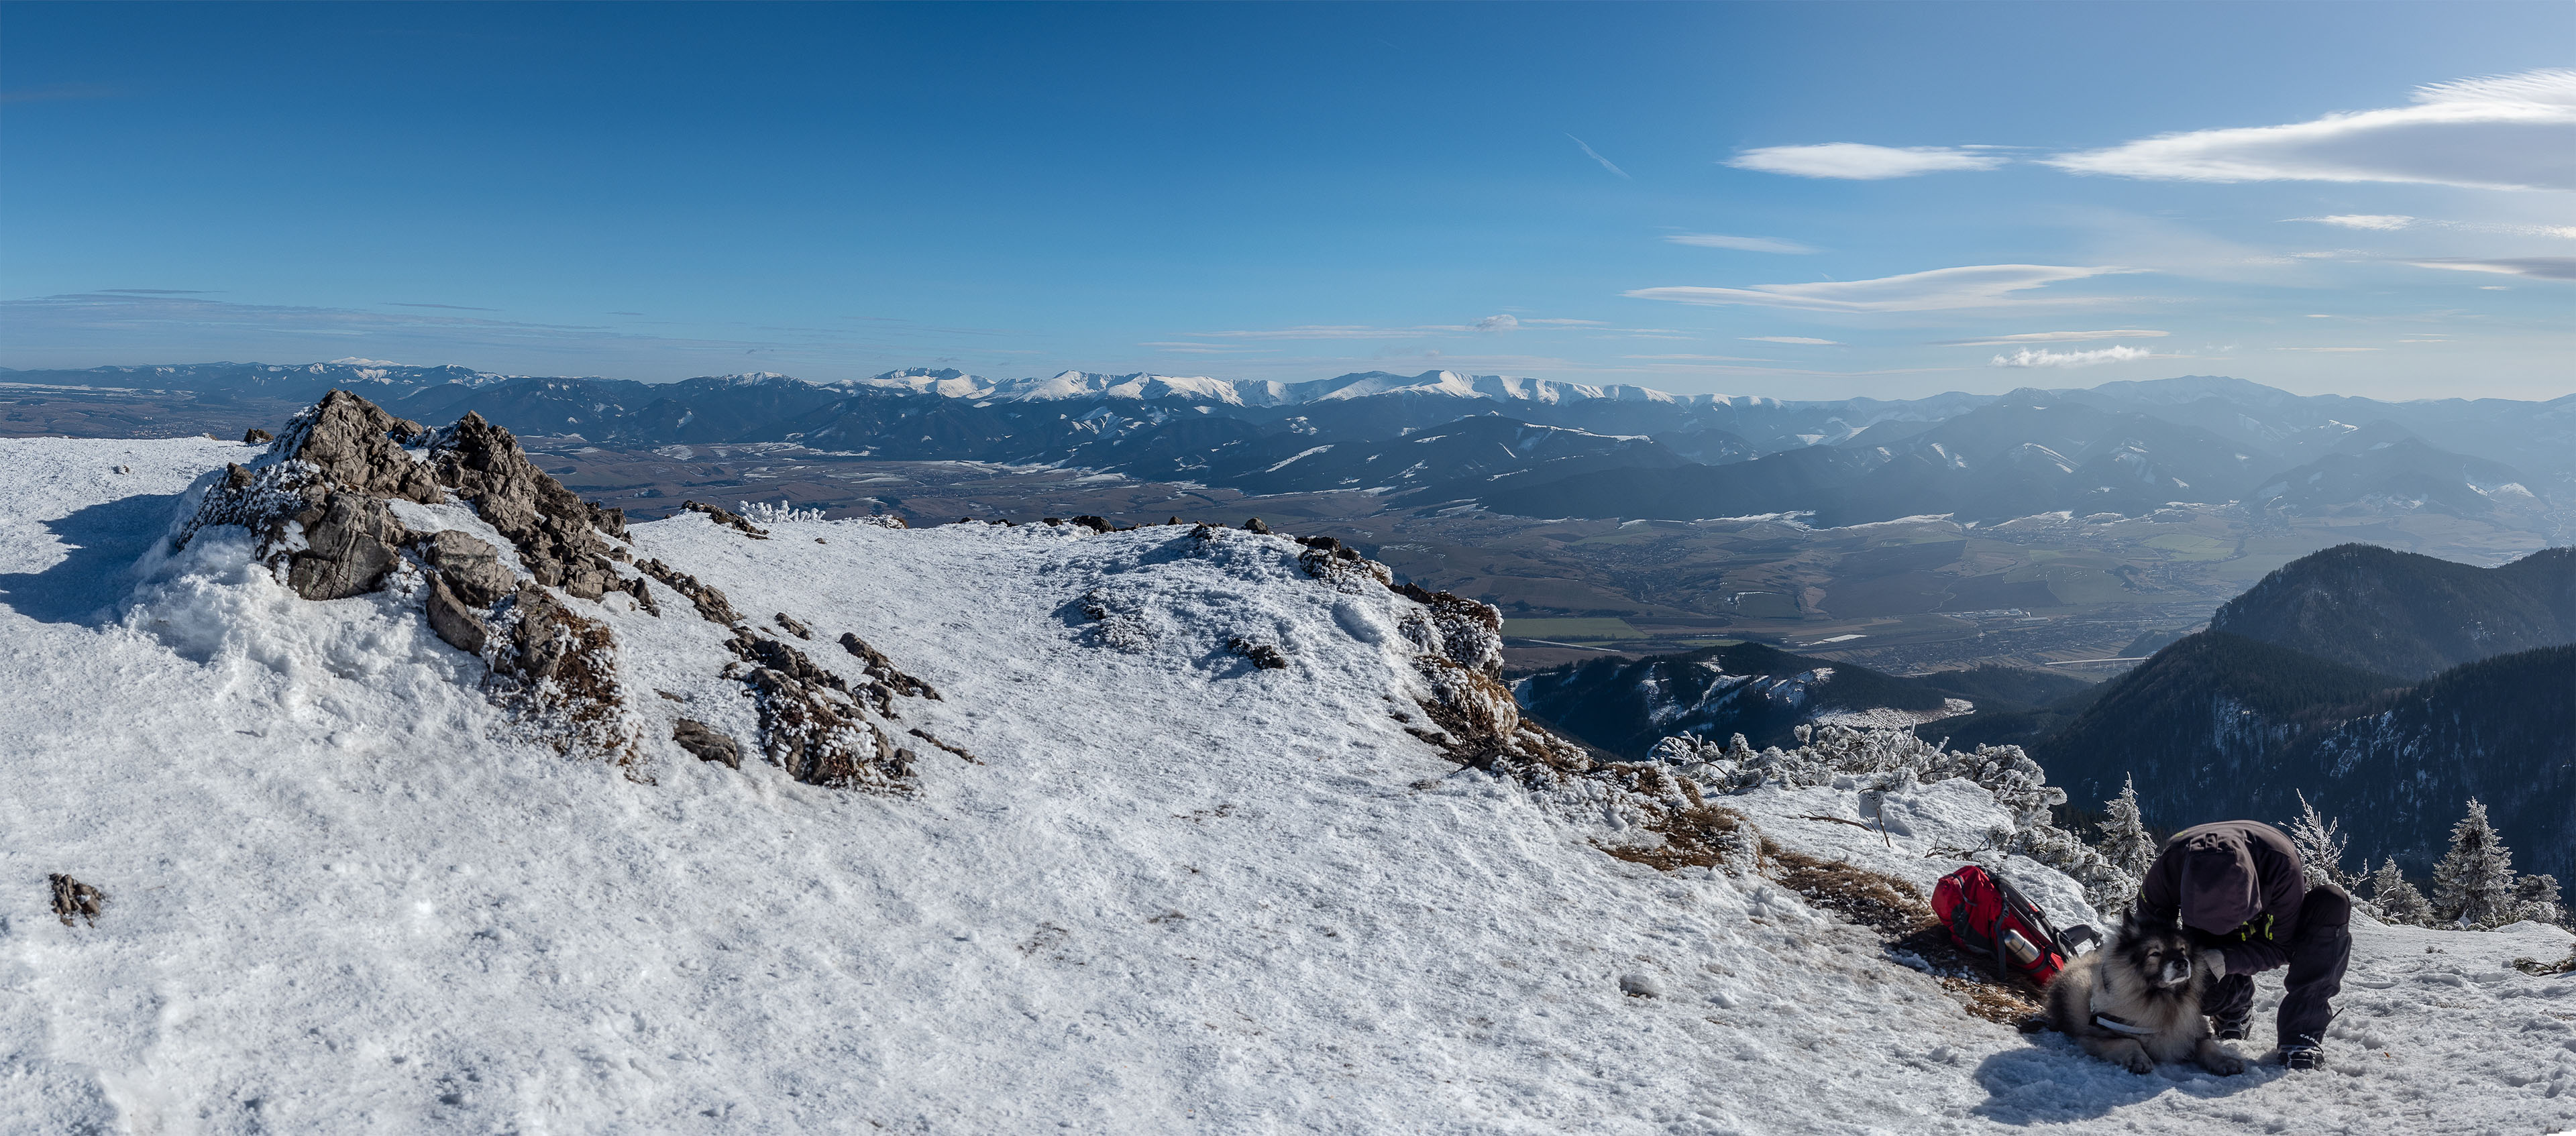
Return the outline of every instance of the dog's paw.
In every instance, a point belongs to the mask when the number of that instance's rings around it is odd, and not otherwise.
[[[2208,1071],[2221,1076],[2235,1076],[2245,1071],[2247,1063],[2242,1057],[2229,1050],[2213,1046],[2205,1050],[2200,1057],[2200,1062]]]
[[[2127,1052],[2116,1055],[2115,1061],[2132,1073],[2144,1074],[2151,1073],[2155,1067],[2155,1061],[2141,1048],[2132,1046]]]

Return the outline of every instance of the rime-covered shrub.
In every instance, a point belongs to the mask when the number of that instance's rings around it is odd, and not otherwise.
[[[824,520],[825,510],[818,508],[797,508],[782,500],[779,504],[738,502],[737,514],[756,525],[766,526],[791,522],[810,522]]]
[[[1898,791],[1954,778],[1966,778],[1988,791],[2012,815],[2012,824],[1986,834],[1991,847],[2028,856],[2073,877],[2097,909],[2125,904],[2136,888],[2135,880],[2074,834],[2051,824],[2052,809],[2066,801],[2065,791],[2047,784],[2045,771],[2018,746],[1978,746],[1971,750],[1953,750],[1903,730],[1829,726],[1798,726],[1799,748],[1752,750],[1740,733],[1723,745],[1686,736],[1667,737],[1654,746],[1652,758],[1674,764],[1705,789],[1736,795],[1772,785],[1795,788],[1838,784],[1851,777],[1862,792]]]

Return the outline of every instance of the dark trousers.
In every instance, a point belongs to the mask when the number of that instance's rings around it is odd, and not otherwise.
[[[2350,897],[2329,883],[2306,892],[2290,944],[2285,979],[2286,992],[2275,1021],[2280,1045],[2319,1045],[2334,1015],[2330,1000],[2338,993],[2349,959],[2351,940],[2349,929]],[[2223,1020],[2247,1014],[2255,992],[2253,974],[2230,973],[2218,981],[2204,1012]]]

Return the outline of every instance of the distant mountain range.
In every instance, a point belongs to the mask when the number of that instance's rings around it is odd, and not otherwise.
[[[625,446],[773,442],[889,459],[1055,464],[1268,493],[1354,488],[1425,504],[1470,502],[1514,515],[1675,519],[1810,512],[1820,524],[1850,524],[1932,513],[1991,520],[2055,511],[2141,513],[2171,502],[2253,501],[2292,512],[2436,510],[2465,516],[2539,507],[2576,480],[2576,395],[2543,403],[2458,399],[2395,403],[2337,396],[2299,396],[2230,378],[2204,376],[1992,395],[1944,394],[1922,399],[1790,401],[1434,371],[1411,376],[1368,371],[1301,383],[1075,371],[1000,381],[952,370],[913,369],[819,384],[768,372],[651,384],[618,379],[509,376],[354,359],[299,365],[225,363],[0,373],[0,382],[189,391],[203,398],[307,402],[334,386],[352,389],[415,420],[449,421],[470,410],[519,433]]]
[[[2428,870],[2469,795],[2483,799],[2525,868],[2576,880],[2576,647],[2576,550],[2554,547],[2491,570],[2368,546],[2346,545],[2294,560],[2221,609],[2209,630],[2183,638],[2078,705],[2057,707],[2072,720],[2039,738],[2020,738],[2080,807],[2109,798],[2133,776],[2150,823],[2166,830],[2239,815],[2278,820],[2296,812],[2295,791],[2344,820],[2357,857],[2394,856],[2412,871]]]
[[[2576,619],[2576,549],[2552,548],[2492,570],[2356,544],[2323,551],[2286,565],[2223,609],[2209,630],[2181,638],[2132,671],[2097,686],[2054,674],[1994,666],[1905,677],[1751,644],[1639,659],[1609,658],[1535,673],[1514,690],[1530,714],[1594,746],[1633,761],[1666,735],[1745,736],[1755,745],[1785,745],[1794,725],[1818,720],[1907,724],[1927,739],[2026,746],[2080,813],[2096,808],[2133,778],[2148,822],[2162,832],[2234,816],[2285,822],[2302,793],[2352,833],[2350,869],[2389,855],[2420,876],[2440,854],[2468,796],[2482,798],[2524,867],[2576,883]]]

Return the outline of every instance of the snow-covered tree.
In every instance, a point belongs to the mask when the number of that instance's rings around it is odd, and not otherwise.
[[[2516,881],[2513,892],[2517,918],[2547,923],[2559,923],[2564,913],[2561,901],[2559,884],[2553,875],[2538,873],[2522,874]]]
[[[2490,824],[2485,805],[2472,796],[2467,803],[2467,814],[2453,828],[2449,851],[2434,869],[2434,913],[2440,921],[2470,928],[2490,928],[2515,921],[2514,873],[2510,854]]]
[[[2377,910],[2379,918],[2386,922],[2419,926],[2428,924],[2432,915],[2431,905],[2417,888],[2403,876],[2393,858],[2389,856],[2371,877],[2371,903]]]
[[[2134,878],[2142,878],[2161,850],[2144,825],[2132,778],[2124,778],[2124,787],[2118,796],[2106,802],[2108,817],[2102,826],[2102,840],[2097,846],[2104,858]]]
[[[2339,820],[2322,817],[2301,791],[2298,796],[2302,811],[2300,816],[2290,824],[2288,834],[2301,859],[2305,885],[2310,888],[2332,884],[2349,892],[2354,882],[2342,869],[2341,864],[2349,838],[2339,832]]]

